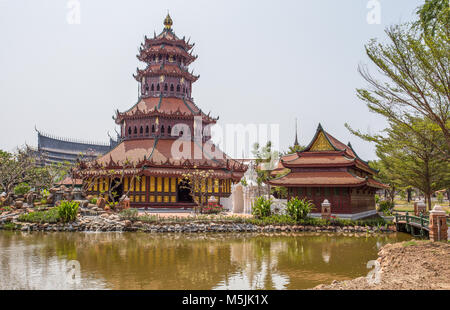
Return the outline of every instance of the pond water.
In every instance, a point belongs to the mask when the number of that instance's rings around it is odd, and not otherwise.
[[[335,280],[344,280],[366,275],[369,271],[366,266],[368,261],[376,259],[379,248],[385,244],[412,239],[409,235],[401,233],[383,234],[374,236],[362,235],[312,234],[168,234],[124,233],[32,233],[0,231],[0,289],[198,289],[202,290],[217,289],[304,289]]]

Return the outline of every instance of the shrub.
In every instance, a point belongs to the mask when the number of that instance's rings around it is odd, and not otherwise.
[[[6,222],[8,223],[4,223],[2,229],[5,230],[14,230],[16,228],[16,224],[15,224],[11,222]]]
[[[375,203],[378,204],[379,204],[380,200],[380,196],[377,194],[375,194]]]
[[[261,196],[256,199],[252,206],[252,214],[257,218],[263,218],[267,217],[271,215],[271,210],[272,200],[270,199],[266,199],[265,197]]]
[[[12,208],[9,206],[3,206],[5,207],[1,207],[0,210],[0,214],[4,212],[12,211]]]
[[[271,188],[271,194],[278,199],[286,199],[288,195],[288,191],[286,187],[276,186],[275,186]]]
[[[215,205],[211,205],[203,206],[201,212],[204,214],[218,214],[224,211],[224,207],[221,205],[217,204]]]
[[[63,222],[65,223],[75,221],[76,219],[79,206],[79,203],[74,201],[61,201],[60,205],[58,206],[57,207],[58,214]]]
[[[45,199],[46,201],[49,196],[50,196],[50,192],[46,189],[43,189],[41,192],[41,194],[43,198],[43,200]]]
[[[160,222],[160,220],[158,216],[156,215],[143,215],[138,217],[138,220],[143,222],[146,223],[153,223]]]
[[[444,196],[442,192],[439,192],[437,195],[437,197],[438,203],[442,204],[444,200]]]
[[[386,215],[392,214],[392,210],[394,207],[394,203],[390,202],[392,201],[384,200],[386,201],[381,201],[379,204],[379,211],[384,213]]]
[[[14,190],[14,194],[17,195],[24,195],[30,191],[30,186],[26,183],[21,183],[16,186],[15,186]]]
[[[265,217],[262,218],[246,219],[245,222],[250,224],[262,226],[265,225],[295,225],[296,223],[292,218],[287,215],[273,215]]]
[[[287,202],[287,206],[286,211],[287,213],[293,220],[298,222],[299,220],[304,219],[305,219],[314,207],[314,205],[309,201],[305,199],[298,199],[297,197],[293,197]]]
[[[124,220],[129,220],[134,221],[138,220],[139,216],[138,215],[138,210],[134,208],[129,208],[131,209],[126,209],[121,211],[119,214],[120,218]]]
[[[21,214],[18,218],[18,220],[23,222],[40,223],[56,223],[60,220],[60,216],[58,211],[57,208],[53,208],[47,211],[37,211],[29,213]]]

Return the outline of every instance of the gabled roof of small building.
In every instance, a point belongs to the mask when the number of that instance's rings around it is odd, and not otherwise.
[[[365,185],[378,188],[385,188],[385,185],[372,179],[371,177],[362,177],[354,174],[345,168],[355,167],[362,170],[371,175],[375,174],[377,171],[369,167],[368,163],[360,158],[353,149],[350,143],[346,145],[325,131],[319,123],[315,135],[309,145],[303,150],[296,153],[287,155],[282,157],[279,164],[274,171],[277,173],[283,171],[283,168],[294,169],[294,170],[278,178],[272,179],[267,183],[277,186],[359,186]]]
[[[282,157],[281,160],[282,165],[287,168],[300,167],[316,167],[325,166],[329,167],[348,166],[354,165],[361,169],[366,171],[372,174],[377,171],[371,168],[366,161],[362,160],[355,152],[350,143],[347,145],[343,143],[324,130],[319,122],[315,135],[308,146],[303,150],[296,153],[295,156],[290,155]]]
[[[279,186],[293,186],[298,187],[305,186],[307,187],[324,186],[357,187],[365,185],[380,188],[384,188],[384,185],[372,179],[368,179],[354,175],[346,171],[316,171],[312,172],[308,171],[302,171],[300,172],[292,172],[281,178],[272,180],[268,183]]]

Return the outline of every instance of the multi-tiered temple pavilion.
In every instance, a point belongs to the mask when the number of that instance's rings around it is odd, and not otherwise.
[[[218,198],[230,196],[232,183],[240,180],[247,169],[245,165],[229,157],[211,142],[211,135],[208,126],[216,123],[217,119],[203,112],[194,102],[192,95],[192,85],[199,77],[189,71],[189,65],[198,58],[191,51],[194,45],[176,35],[172,28],[172,20],[168,14],[164,22],[164,30],[152,38],[146,38],[136,57],[147,65],[144,69],[138,69],[135,78],[140,84],[140,96],[136,104],[124,112],[117,111],[114,120],[120,127],[121,143],[109,152],[84,167],[83,172],[94,175],[109,172],[94,185],[90,191],[94,194],[100,194],[108,189],[112,183],[118,180],[109,175],[116,170],[118,174],[127,161],[134,163],[141,178],[126,177],[118,189],[119,195],[128,192],[133,207],[193,207],[192,198],[182,179],[188,169],[210,170],[211,176],[207,181],[204,188],[210,195]]]

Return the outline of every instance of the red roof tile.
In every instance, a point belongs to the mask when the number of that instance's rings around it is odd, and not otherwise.
[[[344,156],[341,152],[337,152],[334,154],[318,154],[314,152],[304,152],[306,153],[301,153],[294,159],[288,160],[283,160],[283,167],[306,167],[329,166],[335,167],[340,166],[348,166],[354,164],[354,159]]]
[[[153,97],[151,98],[144,98],[139,101],[139,103],[134,106],[129,110],[123,113],[127,115],[132,115],[138,110],[142,112],[147,113],[157,108],[159,112],[170,113],[174,113],[178,111],[185,113],[190,115],[199,113],[199,109],[195,105],[195,104],[188,100],[184,100],[179,98],[169,97],[160,98],[158,97]],[[161,105],[159,106],[160,101]]]
[[[270,184],[280,186],[286,186],[290,185],[299,186],[325,186],[329,185],[336,186],[355,186],[364,185],[367,181],[364,179],[353,175],[347,172],[341,171],[318,171],[314,172],[292,172],[282,178],[276,179],[269,181]]]

